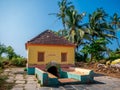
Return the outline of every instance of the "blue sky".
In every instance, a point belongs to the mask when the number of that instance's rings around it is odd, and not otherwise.
[[[58,19],[54,16],[50,15],[47,14],[58,12],[58,8],[57,4],[58,0],[0,0],[0,42],[3,43],[8,46],[9,45],[10,45],[14,48],[16,53],[26,57],[25,43],[29,40],[37,35],[43,31],[47,29],[51,29],[56,31],[60,29],[62,29],[61,21],[57,20]],[[102,7],[109,15],[113,15],[114,12],[117,12],[120,16],[120,0],[71,0],[75,6],[77,10],[81,13],[82,12],[87,12],[87,16],[90,12],[91,13],[97,9],[95,8],[99,8]],[[113,49],[117,47],[116,42],[113,42],[113,44],[108,46],[110,46]],[[120,37],[120,33],[118,33],[118,37]],[[120,42],[120,39],[119,40]]]

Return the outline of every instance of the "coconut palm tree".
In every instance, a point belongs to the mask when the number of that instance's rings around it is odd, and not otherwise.
[[[117,35],[117,29],[120,28],[120,16],[119,18],[117,13],[115,13],[114,13],[112,18],[111,16],[111,21],[112,19],[111,23],[113,27],[115,30],[115,34],[117,37],[116,33]],[[119,40],[120,39],[116,38],[116,41],[118,45],[119,50],[120,49],[120,45]]]
[[[89,15],[89,21],[87,25],[86,26],[87,33],[89,33],[90,38],[91,36],[91,41],[90,39],[89,44],[94,44],[95,41],[101,39],[99,38],[104,38],[106,40],[110,42],[111,40],[111,39],[115,38],[115,34],[114,30],[110,24],[106,21],[106,16],[108,16],[103,9],[100,8],[96,10],[96,11]],[[91,52],[91,60],[93,58],[93,54]],[[107,47],[106,50],[108,50]]]
[[[68,2],[67,0],[61,0],[63,1],[58,1],[59,12],[57,13],[52,13],[48,15],[56,15],[57,18],[62,20],[62,22],[64,29],[66,29],[65,22],[66,15],[66,11],[68,8],[69,7],[74,7],[72,4],[72,2]]]
[[[108,16],[103,9],[100,8],[96,10],[96,11],[89,15],[89,22],[86,27],[87,27],[87,32],[90,34],[93,41],[99,37],[100,38],[106,38],[108,40],[114,38],[115,38],[115,34],[114,30],[110,24],[108,22],[107,24],[106,17],[107,16]]]
[[[63,0],[60,2],[58,2],[59,10],[59,12],[55,15],[59,18],[57,19],[61,19],[62,21],[63,26],[64,28],[63,30],[59,30],[57,34],[60,36],[63,36],[69,40],[76,44],[77,48],[79,46],[78,44],[80,43],[82,38],[83,38],[84,34],[84,32],[81,28],[79,24],[80,24],[80,22],[85,15],[85,13],[79,14],[78,13],[75,9],[73,4],[72,6],[72,3],[67,1],[68,0]]]
[[[75,9],[74,7],[69,7],[66,11],[66,16],[65,25],[66,25],[69,32],[67,37],[68,39],[69,40],[76,44],[77,48],[78,47],[82,40],[82,38],[83,38],[85,33],[84,32],[84,31],[80,25],[80,23],[85,15],[85,13],[79,14],[78,13]]]

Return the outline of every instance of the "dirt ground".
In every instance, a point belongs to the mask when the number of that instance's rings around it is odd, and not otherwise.
[[[87,63],[81,62],[77,62],[76,65],[77,67],[89,69],[93,70],[95,73],[103,74],[107,76],[115,77],[116,78],[120,78],[120,68],[113,67],[107,66],[102,66],[102,64],[98,63]]]

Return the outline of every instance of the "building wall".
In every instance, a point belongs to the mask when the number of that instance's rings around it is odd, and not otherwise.
[[[50,45],[52,46],[44,45],[39,46],[37,45],[31,45],[27,47],[28,57],[28,64],[46,64],[52,61],[54,61],[60,64],[74,64],[74,57],[75,59],[74,52],[74,47],[72,46],[57,46],[53,45],[55,46]],[[37,58],[38,60],[38,52],[44,52],[45,53],[44,56],[45,54],[44,61],[45,62],[38,62]],[[61,62],[61,53],[67,53],[67,61],[65,62]]]

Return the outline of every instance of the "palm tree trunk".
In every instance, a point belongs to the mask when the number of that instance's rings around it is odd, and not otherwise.
[[[91,53],[90,63],[93,59],[93,54]]]

